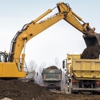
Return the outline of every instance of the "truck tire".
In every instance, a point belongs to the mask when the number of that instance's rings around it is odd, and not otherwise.
[[[61,87],[57,88],[60,90],[58,91],[61,91]]]
[[[55,89],[61,91],[61,87],[58,87]]]

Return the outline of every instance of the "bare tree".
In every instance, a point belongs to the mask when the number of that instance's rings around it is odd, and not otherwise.
[[[36,83],[37,83],[42,86],[43,84],[43,80],[42,76],[43,68],[46,68],[46,63],[42,63],[39,67],[38,70],[38,74],[36,79]]]
[[[55,64],[58,68],[61,68],[62,71],[62,76],[61,85],[61,89],[62,91],[65,90],[65,72],[62,68],[63,67],[60,67],[60,64],[59,60],[56,56],[55,60]]]
[[[59,69],[60,66],[60,63],[58,58],[56,56],[55,61],[55,67],[56,65]]]
[[[46,63],[42,63],[39,68],[39,70],[38,70],[41,75],[42,72],[44,67],[45,69],[46,67]]]
[[[37,74],[36,71],[37,67],[37,63],[35,61],[31,60],[28,65],[27,68],[28,69],[27,72],[26,78],[29,78],[34,80],[34,82]]]
[[[36,62],[33,60],[32,59],[29,63],[28,68],[29,71],[35,71],[37,68],[38,67]]]

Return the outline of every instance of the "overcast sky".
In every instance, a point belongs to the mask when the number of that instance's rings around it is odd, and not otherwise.
[[[99,11],[100,7],[100,0],[65,0],[61,1],[57,0],[0,0],[0,50],[3,51],[6,49],[8,53],[10,49],[10,44],[12,39],[18,30],[21,30],[24,24],[28,23],[35,19],[46,11],[51,8],[51,9],[55,7],[58,2],[62,2],[69,3],[70,6],[75,13],[83,19],[83,21],[88,22],[89,22],[91,27],[95,27],[96,28],[96,32],[99,33],[100,31],[100,15]],[[27,63],[31,60],[33,60],[39,65],[43,63],[45,63],[48,65],[46,66],[55,64],[55,59],[58,58],[60,63],[62,62],[62,60],[66,58],[67,53],[76,54],[80,54],[86,48],[85,43],[82,37],[82,33],[80,32],[72,26],[63,20],[61,20],[61,21],[57,23],[49,28],[45,30],[41,33],[35,37],[30,40],[26,45],[26,57],[25,59]],[[52,12],[50,16],[55,14],[56,12],[57,14],[57,10],[53,12]]]

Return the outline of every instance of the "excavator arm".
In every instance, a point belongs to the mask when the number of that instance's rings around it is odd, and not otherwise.
[[[60,12],[63,13],[65,17],[64,18],[65,22],[66,21],[78,30],[84,34],[88,33],[87,32],[86,30],[87,28],[88,26],[89,28],[89,24],[84,22],[81,17],[80,17],[72,11],[72,10],[69,5],[70,4],[65,3],[67,4],[63,3],[61,4],[62,3],[57,4],[57,7],[60,14]],[[82,23],[82,24],[81,25],[81,23]]]
[[[69,6],[69,5],[63,2],[59,3],[58,2],[56,7],[52,9],[48,9],[47,11],[37,18],[29,23],[25,25],[24,26],[20,32],[19,30],[13,39],[11,45],[10,54],[9,58],[10,62],[14,62],[18,63],[18,58],[20,58],[20,54],[21,54],[23,48],[28,41],[35,36],[39,34],[43,31],[45,30],[59,21],[63,19],[74,27],[78,30],[84,34],[87,34],[88,32],[87,28],[88,29],[91,29],[88,23],[85,23],[79,16],[75,14]],[[41,19],[51,12],[53,12],[51,11],[57,7],[58,9],[58,13],[57,13],[54,15],[53,16],[41,21]]]

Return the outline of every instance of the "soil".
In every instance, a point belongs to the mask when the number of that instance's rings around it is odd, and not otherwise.
[[[81,56],[81,59],[98,59],[99,58],[100,50],[100,46],[98,45],[96,46],[92,46],[88,47],[85,49],[84,50]]]
[[[0,80],[0,100],[6,97],[9,98],[11,98],[13,100],[100,100],[100,95],[98,94],[93,95],[91,94],[86,93],[84,94],[67,94],[64,92],[52,92],[44,87],[38,85],[38,84],[31,82],[22,82],[19,80]],[[92,46],[87,48],[83,51],[83,52],[81,56],[82,59],[95,59],[99,57],[100,51],[100,46]],[[47,67],[50,69],[54,69],[58,67],[55,66],[54,66]]]
[[[50,66],[45,69],[59,69],[55,66]]]
[[[38,84],[31,82],[22,82],[18,80],[1,80],[0,83],[0,99],[2,99],[6,97],[9,98],[13,100],[100,100],[100,95],[96,95],[98,94],[95,95],[85,94],[74,94],[58,93],[52,92],[49,90],[43,87],[38,85]]]

